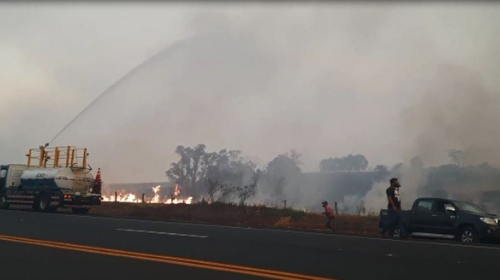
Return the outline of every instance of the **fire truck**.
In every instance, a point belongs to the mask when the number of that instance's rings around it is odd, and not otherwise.
[[[71,208],[74,214],[87,214],[92,206],[101,204],[102,197],[100,192],[101,182],[99,169],[95,179],[91,173],[92,169],[87,162],[88,153],[86,148],[78,148],[73,146],[51,147],[47,144],[38,148],[30,149],[26,155],[27,159],[27,164],[16,164],[0,165],[0,209],[7,209],[12,205],[20,205],[31,206],[34,211],[45,212],[56,212],[58,208]]]

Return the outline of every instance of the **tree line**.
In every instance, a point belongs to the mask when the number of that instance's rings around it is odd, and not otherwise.
[[[260,168],[253,161],[243,157],[241,151],[223,149],[217,152],[209,152],[205,144],[199,144],[194,147],[177,146],[175,152],[179,157],[178,161],[170,164],[170,168],[166,172],[167,177],[173,182],[182,186],[185,192],[196,197],[206,197],[208,201],[228,202],[237,199],[240,204],[244,204],[248,199],[254,196],[258,185],[265,185],[270,192],[269,195],[273,197],[281,197],[284,188],[292,177],[302,172],[300,165],[302,165],[301,154],[295,150],[291,150],[285,153],[278,155],[264,167]],[[323,159],[319,164],[321,172],[362,171],[368,167],[368,161],[364,156],[359,154],[336,158]]]
[[[284,198],[284,188],[294,184],[296,188],[308,188],[317,181],[317,177],[327,177],[319,184],[323,184],[324,196],[338,198],[351,195],[364,196],[374,183],[386,180],[392,176],[399,177],[404,167],[410,167],[418,171],[425,178],[418,187],[419,195],[448,196],[450,192],[477,187],[494,189],[500,177],[500,170],[487,163],[476,165],[467,165],[465,153],[458,150],[449,150],[450,164],[425,168],[423,163],[417,156],[408,163],[399,163],[391,167],[383,165],[377,165],[368,172],[359,172],[368,170],[369,163],[365,156],[360,154],[326,158],[320,161],[319,166],[320,173],[310,174],[303,173],[301,167],[301,154],[295,150],[280,154],[273,158],[267,165],[260,167],[251,160],[243,156],[241,151],[223,149],[217,152],[208,151],[204,144],[200,144],[193,147],[178,146],[175,151],[179,157],[178,161],[170,164],[170,168],[166,172],[169,180],[182,186],[183,193],[188,193],[196,199],[204,198],[210,202],[237,202],[244,205],[248,200],[256,195],[258,185],[260,191],[265,191],[265,196],[279,200]]]

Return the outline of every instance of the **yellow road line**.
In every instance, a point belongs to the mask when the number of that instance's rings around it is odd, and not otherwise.
[[[293,280],[335,280],[335,279],[304,275],[286,272],[263,269],[228,264],[213,262],[184,258],[135,252],[111,249],[98,247],[50,241],[24,238],[4,235],[0,235],[0,240],[43,246],[62,249],[105,255],[138,259],[159,262],[199,268],[222,271],[236,273],[244,274],[274,279]]]

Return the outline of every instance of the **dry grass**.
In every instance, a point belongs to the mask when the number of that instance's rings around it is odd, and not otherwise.
[[[181,204],[174,205],[156,204],[145,204],[123,203],[103,202],[103,204],[92,209],[90,213],[95,216],[99,216],[153,220],[170,221],[180,221],[232,226],[237,226],[257,228],[269,228],[290,229],[312,231],[327,231],[325,226],[326,222],[325,217],[317,213],[310,213],[289,209],[280,209],[261,206],[240,206],[229,204],[215,203],[211,204],[203,203],[198,203],[189,205]],[[370,216],[340,215],[336,217],[337,228],[339,232],[355,234],[367,234],[369,235],[378,233],[378,216]]]

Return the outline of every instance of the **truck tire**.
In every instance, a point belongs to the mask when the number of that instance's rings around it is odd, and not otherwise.
[[[6,198],[3,194],[1,197],[0,195],[0,209],[4,209],[5,210],[9,208],[9,204],[6,202]]]
[[[72,208],[72,212],[76,214],[87,214],[89,212],[90,208]]]
[[[50,201],[49,196],[43,194],[39,196],[34,200],[33,209],[34,211],[45,212],[49,212],[50,206]]]
[[[478,235],[476,231],[473,227],[465,226],[467,227],[464,227],[460,230],[458,235],[457,238],[460,242],[465,243],[477,243],[478,241]]]

